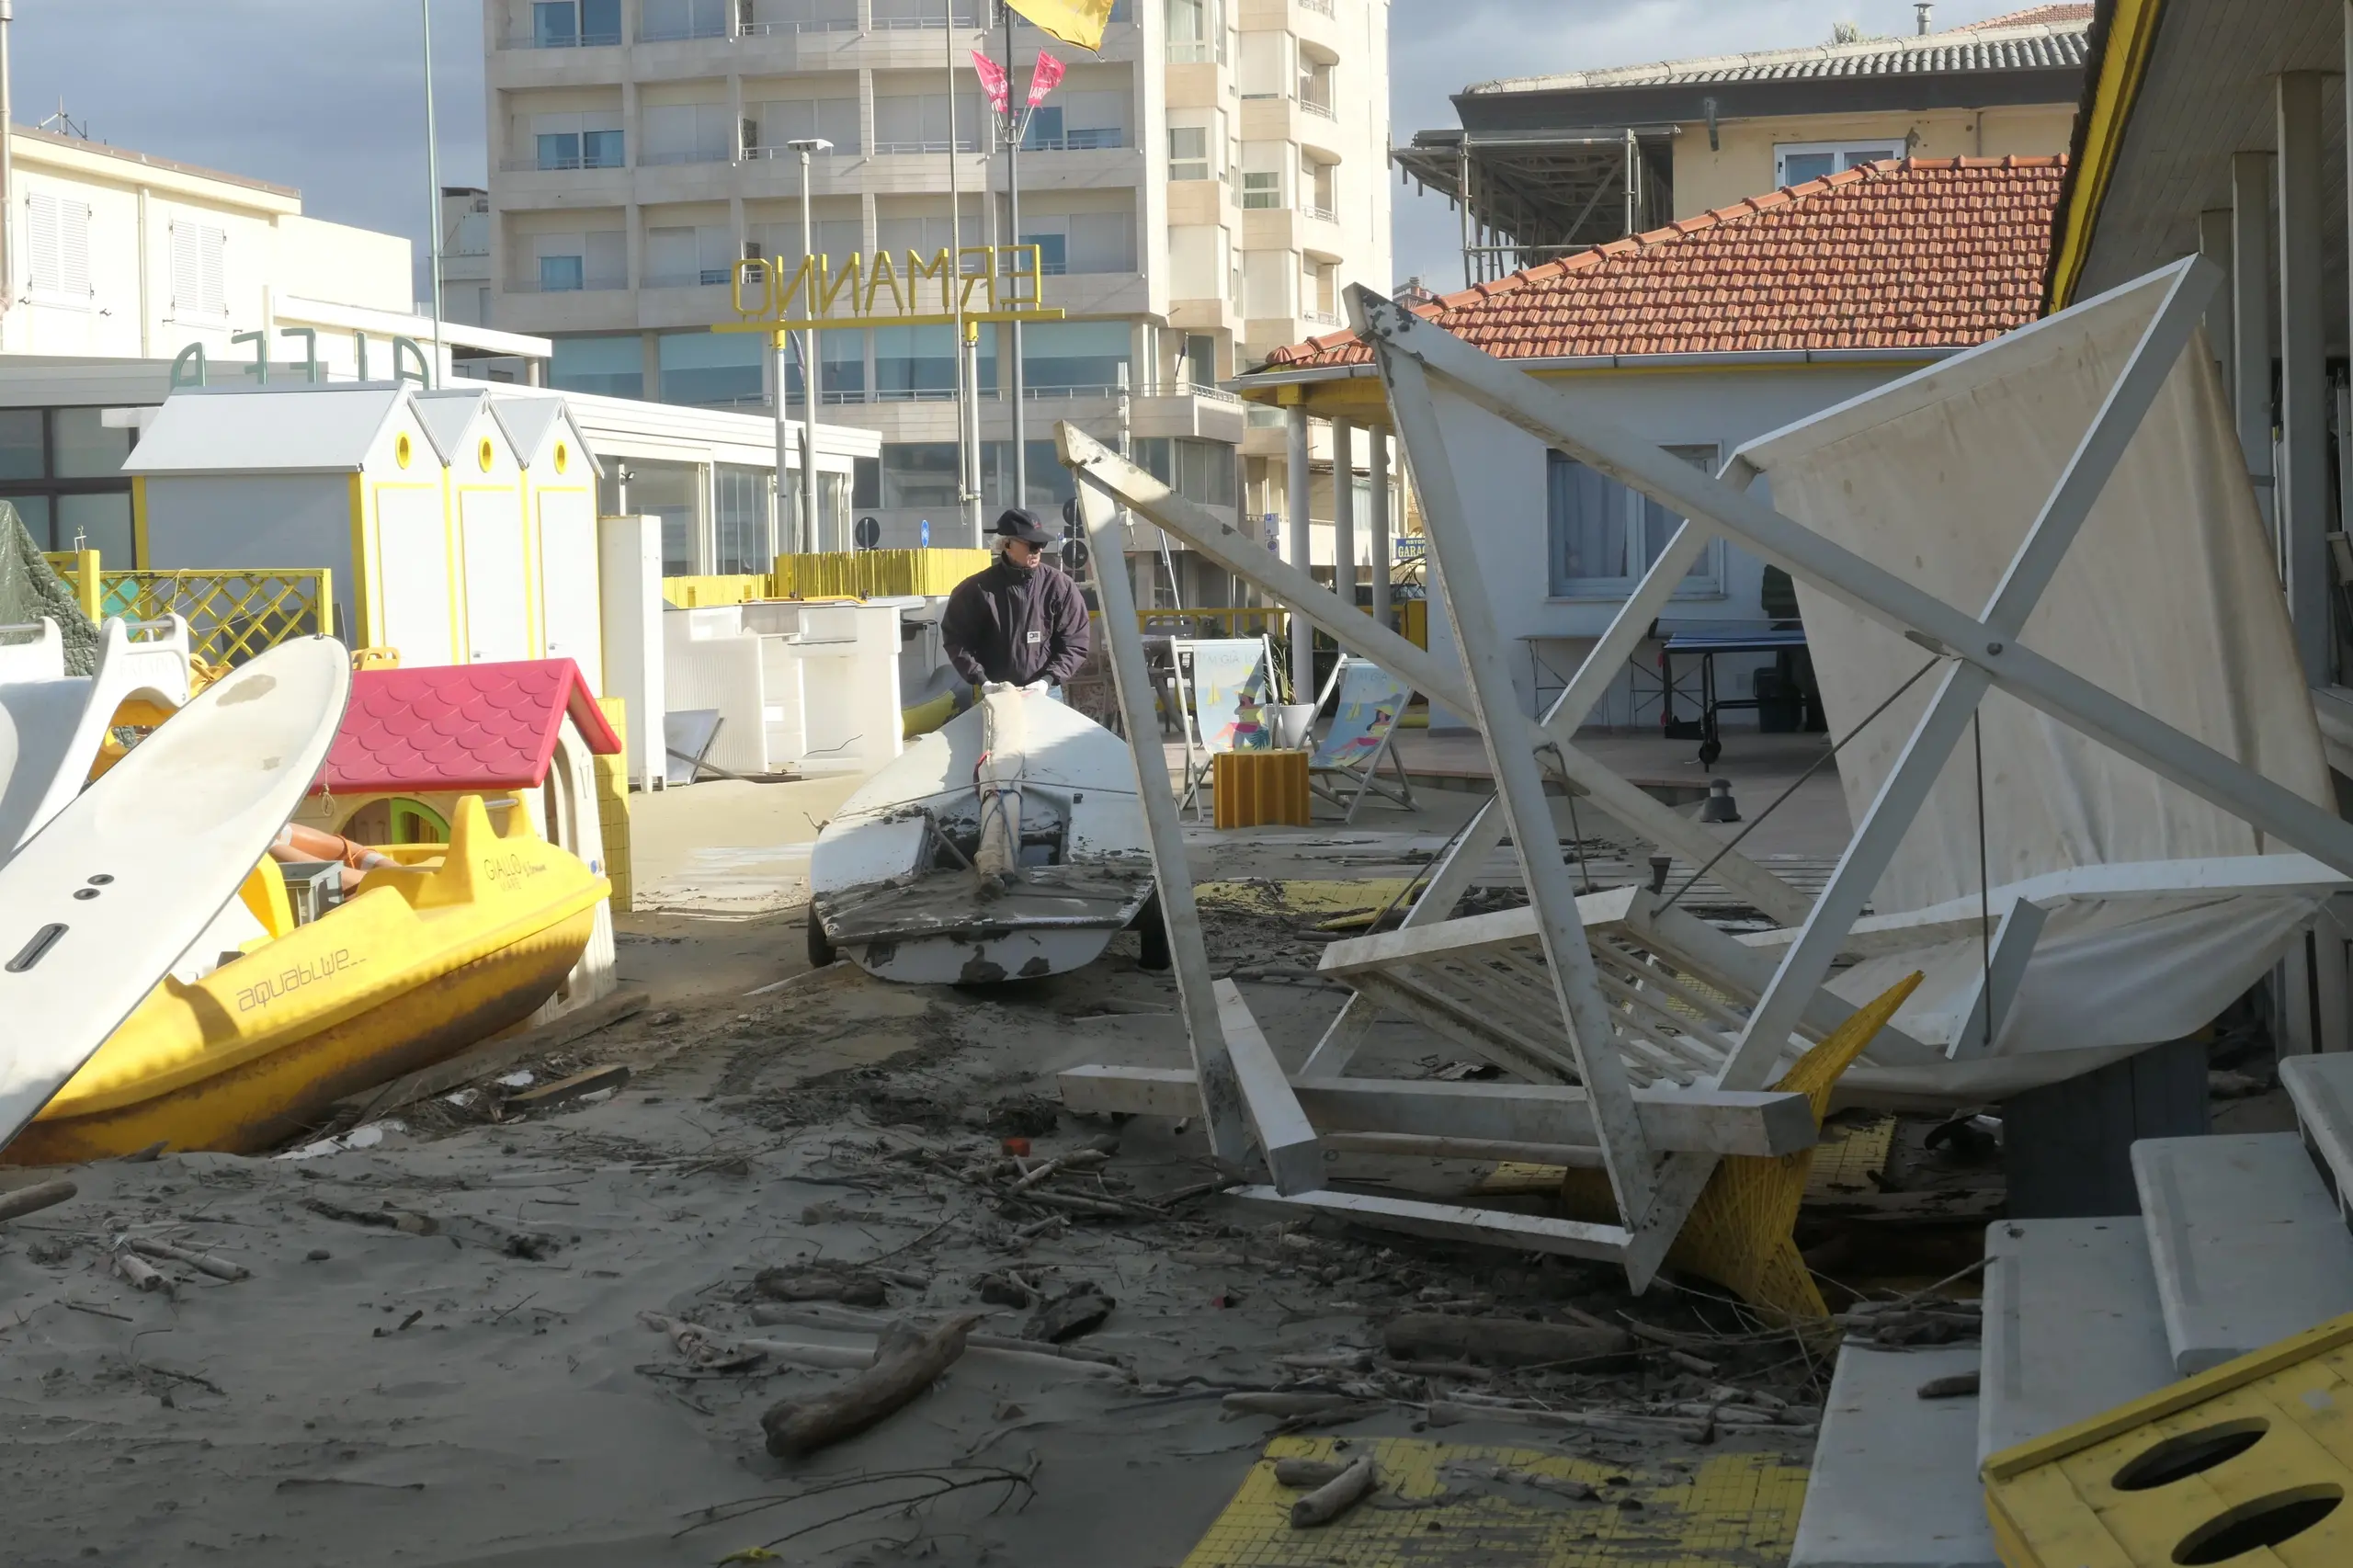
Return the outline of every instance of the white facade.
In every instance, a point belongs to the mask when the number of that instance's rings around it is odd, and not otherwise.
[[[1443,421],[1464,511],[1476,522],[1475,542],[1500,638],[1513,652],[1513,679],[1524,711],[1540,715],[1627,598],[1634,582],[1570,576],[1571,542],[1557,536],[1573,522],[1553,493],[1552,459],[1537,437],[1485,411],[1449,403]],[[1580,373],[1560,383],[1599,401],[1613,422],[1636,437],[1683,451],[1713,469],[1738,446],[1916,369],[1926,357],[1914,354],[1810,365],[1716,364],[1680,369],[1601,370]],[[1764,563],[1738,547],[1718,540],[1692,574],[1692,584],[1660,618],[1660,632],[1756,630],[1771,623],[1762,596]],[[1659,717],[1655,681],[1622,673],[1589,722],[1601,726],[1654,726]],[[1675,519],[1643,516],[1641,496],[1625,494],[1625,557],[1638,580],[1646,538],[1654,551]],[[1747,698],[1750,667],[1768,661],[1751,656],[1719,660],[1721,695]],[[1433,603],[1429,618],[1430,651],[1451,664],[1461,656],[1446,615]],[[1643,649],[1644,669],[1655,670],[1655,643]],[[1678,715],[1695,717],[1688,699],[1678,699]],[[1754,713],[1741,712],[1727,722],[1754,723]]]
[[[834,142],[812,170],[815,248],[839,260],[881,249],[933,253],[949,243],[950,156],[963,192],[961,243],[1005,242],[1006,157],[993,154],[968,51],[977,43],[1002,59],[1005,32],[961,0],[951,34],[943,0],[491,0],[485,6],[493,319],[499,327],[555,337],[556,384],[676,402],[772,407],[775,380],[755,336],[711,335],[701,329],[732,320],[726,270],[739,256],[801,255],[797,137]],[[1119,0],[1098,56],[1060,46],[1024,22],[1014,29],[1017,92],[1040,44],[1069,64],[1021,153],[1021,242],[1041,245],[1045,298],[1070,319],[1024,328],[1030,504],[1052,506],[1064,479],[1051,459],[1051,422],[1072,417],[1209,504],[1252,511],[1251,487],[1280,489],[1281,431],[1252,429],[1241,404],[1213,387],[1278,347],[1336,325],[1338,292],[1352,281],[1389,286],[1387,0]],[[877,518],[884,545],[961,542],[948,328],[879,328],[824,334],[821,394],[828,417],[880,434],[880,460],[861,472],[856,512]],[[990,333],[983,349],[983,506],[1010,504],[1010,357]]]
[[[171,359],[193,345],[202,347],[211,379],[249,374],[264,342],[276,376],[301,375],[314,344],[323,369],[347,379],[358,368],[355,333],[370,336],[370,373],[391,374],[393,335],[410,336],[430,358],[434,327],[414,301],[410,244],[405,238],[307,218],[298,191],[83,140],[16,126],[8,218],[8,308],[0,318],[0,354]],[[441,380],[450,347],[541,356],[545,347],[507,335],[445,329]]]

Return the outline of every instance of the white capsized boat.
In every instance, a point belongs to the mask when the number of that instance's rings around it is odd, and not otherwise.
[[[1063,973],[1095,960],[1117,933],[1134,923],[1145,926],[1146,964],[1165,962],[1152,900],[1154,875],[1130,749],[1125,742],[1042,691],[995,687],[974,708],[917,741],[858,790],[824,827],[811,855],[810,952],[818,962],[844,953],[878,978],[914,983],[982,983]]]

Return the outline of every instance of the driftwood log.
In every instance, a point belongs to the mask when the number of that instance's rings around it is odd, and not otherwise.
[[[1347,1512],[1372,1490],[1376,1480],[1373,1460],[1370,1455],[1358,1458],[1336,1477],[1293,1503],[1289,1517],[1293,1529],[1325,1525]]]
[[[0,1221],[11,1220],[64,1202],[76,1195],[76,1185],[68,1179],[54,1179],[17,1188],[0,1196]]]
[[[963,1354],[967,1335],[981,1315],[963,1313],[926,1333],[897,1323],[881,1335],[872,1365],[838,1387],[817,1395],[783,1400],[771,1407],[760,1417],[768,1453],[783,1459],[800,1458],[864,1431],[917,1398]]]

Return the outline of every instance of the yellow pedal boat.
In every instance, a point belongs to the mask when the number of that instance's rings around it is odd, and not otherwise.
[[[438,1061],[529,1017],[558,987],[584,952],[609,883],[572,855],[539,837],[522,809],[506,811],[504,828],[494,827],[480,796],[463,796],[451,818],[450,843],[383,849],[399,864],[372,869],[347,900],[313,923],[296,925],[276,865],[266,860],[244,887],[244,902],[268,935],[249,951],[191,982],[167,977],[4,1153],[0,1162],[26,1165],[71,1163],[123,1154],[163,1142],[174,1150],[261,1151],[321,1122],[334,1101]]]

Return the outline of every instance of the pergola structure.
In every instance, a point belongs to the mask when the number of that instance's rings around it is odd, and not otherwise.
[[[1465,287],[1669,222],[1675,215],[1672,180],[1674,124],[1631,124],[1552,130],[1438,131],[1417,132],[1411,143],[1392,149],[1390,156],[1405,176],[1449,199],[1460,212]]]
[[[1618,1261],[1638,1290],[1654,1275],[1722,1155],[1812,1142],[1766,1085],[1779,1063],[1855,1012],[1823,985],[1874,887],[1985,695],[2001,691],[2344,876],[2353,876],[2353,824],[2039,653],[2019,636],[2188,343],[2219,277],[2192,257],[2021,331],[2061,339],[2107,307],[2146,312],[2136,343],[1987,602],[1973,609],[1949,604],[1786,516],[1751,492],[1739,457],[1713,476],[1615,426],[1603,409],[1499,362],[1411,312],[1359,287],[1349,298],[1358,335],[1375,348],[1391,415],[1408,450],[1463,668],[1449,669],[1065,424],[1057,433],[1097,559],[1116,559],[1116,508],[1131,507],[1443,704],[1478,721],[1497,792],[1399,931],[1354,944],[1337,969],[1359,992],[1295,1081],[1286,1078],[1230,982],[1211,987],[1124,580],[1102,576],[1104,620],[1131,734],[1195,1062],[1193,1084],[1219,1159],[1246,1167],[1254,1137],[1272,1180],[1248,1196],[1332,1210],[1421,1233],[1491,1238]],[[1640,835],[1696,861],[1723,846],[1688,843],[1695,829],[1576,751],[1574,732],[1626,651],[1711,538],[1722,535],[1911,642],[1938,662],[1932,696],[1819,899],[1808,900],[1727,851],[1715,872],[1795,933],[1775,961],[1659,902],[1574,892],[1544,798],[1546,763]],[[1512,424],[1688,518],[1543,722],[1519,713],[1434,398],[1442,390]],[[1490,1041],[1489,1054],[1554,1096],[1548,1144],[1559,1163],[1607,1172],[1618,1222],[1578,1222],[1324,1189],[1318,1150],[1370,1006],[1394,1006],[1441,1029]],[[1362,1081],[1345,1131],[1386,1137],[1395,1153],[1495,1151],[1494,1106],[1529,1090]],[[1491,953],[1529,933],[1450,915],[1470,872],[1506,834],[1520,853],[1536,943],[1499,964]],[[1848,404],[1971,386],[2003,339]],[[1104,1108],[1157,1109],[1173,1085],[1131,1075],[1118,1095],[1089,1080]],[[2036,921],[2028,915],[2004,945],[2030,950]],[[1990,960],[1981,1008],[2000,1006]],[[1672,996],[1677,976],[1700,976],[1706,985]]]

